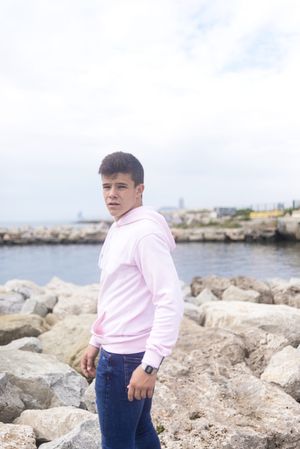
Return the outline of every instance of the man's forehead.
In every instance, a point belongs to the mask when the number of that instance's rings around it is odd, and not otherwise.
[[[115,173],[111,175],[101,175],[102,183],[121,182],[125,183],[129,183],[133,182],[132,178],[130,173],[123,173],[119,172],[121,173]]]

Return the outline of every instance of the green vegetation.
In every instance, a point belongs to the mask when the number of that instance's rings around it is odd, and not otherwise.
[[[158,435],[165,431],[165,427],[161,424],[159,424],[156,426],[156,430]]]

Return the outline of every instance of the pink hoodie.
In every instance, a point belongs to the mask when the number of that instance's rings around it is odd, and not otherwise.
[[[92,327],[92,335],[90,344],[114,353],[127,354],[145,351],[143,362],[157,368],[165,356],[169,355],[178,337],[179,327],[183,312],[183,301],[177,273],[170,253],[175,247],[174,239],[163,216],[151,209],[141,206],[129,211],[111,226],[99,256],[99,266],[101,270],[100,287],[98,299],[98,317]]]

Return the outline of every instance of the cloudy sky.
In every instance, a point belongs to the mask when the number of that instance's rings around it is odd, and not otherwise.
[[[80,210],[86,218],[105,216],[98,172],[99,163],[106,154],[118,150],[134,153],[143,163],[146,174],[145,203],[156,207],[177,205],[180,197],[184,198],[186,207],[242,206],[300,199],[300,111],[300,0],[82,0],[9,0],[0,3],[0,221],[74,220]]]

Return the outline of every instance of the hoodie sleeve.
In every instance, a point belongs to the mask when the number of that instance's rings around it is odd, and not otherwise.
[[[142,362],[158,368],[163,358],[169,355],[178,338],[179,328],[183,313],[183,302],[181,290],[177,274],[168,244],[160,235],[155,234],[151,234],[142,238],[139,242],[136,249],[136,264],[141,273],[148,288],[152,294],[152,300],[155,307],[154,318],[152,328],[146,344],[146,350]]]

